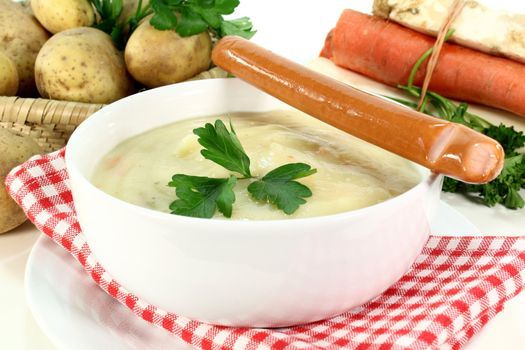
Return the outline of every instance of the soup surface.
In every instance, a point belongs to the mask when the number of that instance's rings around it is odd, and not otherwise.
[[[122,142],[102,159],[95,170],[92,180],[93,184],[107,193],[125,201],[148,208],[169,213],[169,204],[176,199],[175,190],[167,185],[174,174],[182,174],[212,177],[227,177],[232,173],[200,155],[201,147],[192,131],[208,122],[212,123],[217,119],[232,123],[239,139],[251,161],[251,171],[254,176],[262,176],[280,165],[299,162],[308,164],[317,169],[316,174],[297,180],[310,188],[313,194],[295,213],[289,216],[280,210],[266,203],[254,202],[247,190],[250,181],[240,180],[235,187],[236,200],[233,206],[232,219],[278,219],[308,217],[332,214],[365,207],[381,202],[406,191],[416,185],[422,177],[413,164],[406,160],[356,138],[300,112],[293,110],[280,110],[264,113],[235,113],[181,121],[151,130]],[[214,217],[223,218],[218,211]]]

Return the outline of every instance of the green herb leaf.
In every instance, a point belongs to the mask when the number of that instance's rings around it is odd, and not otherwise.
[[[236,177],[232,176],[228,178],[213,178],[193,176],[179,174],[172,176],[172,180],[168,185],[175,188],[178,199],[170,204],[170,208],[173,214],[202,218],[212,218],[217,208],[226,217],[230,218],[232,214],[232,206],[235,201],[235,196],[233,188],[237,182]]]
[[[255,33],[252,29],[253,26],[249,18],[245,17],[235,20],[225,21],[222,15],[228,15],[233,13],[235,9],[239,4],[239,0],[150,0],[152,7],[155,14],[150,21],[151,25],[160,30],[166,30],[175,29],[180,36],[184,37],[200,33],[208,30],[220,38],[227,35],[236,35],[250,39]]]
[[[181,16],[178,24],[176,28],[177,33],[183,37],[185,37],[201,33],[208,29],[208,24],[203,20],[199,14],[195,12],[188,8],[182,8],[180,11]]]
[[[127,40],[138,26],[141,20],[153,13],[150,1],[143,5],[143,0],[138,0],[134,14],[129,17],[124,19],[123,24],[124,26],[127,25],[129,26],[128,37],[125,39]]]
[[[456,192],[464,192],[463,186],[460,185],[465,184],[455,179],[450,178],[445,176],[443,184],[442,191],[447,192],[455,193]]]
[[[215,0],[215,9],[222,14],[232,14],[237,6],[240,4],[240,0]]]
[[[210,218],[214,215],[216,208],[226,217],[231,217],[233,204],[235,200],[233,188],[239,179],[232,175],[228,178],[211,178],[178,174],[173,176],[169,186],[175,187],[178,199],[171,203],[170,208],[173,214],[197,217]],[[294,213],[300,205],[306,203],[305,199],[313,194],[308,187],[294,180],[314,174],[316,170],[309,165],[302,163],[285,164],[273,170],[267,174],[261,179],[253,182],[247,188],[249,193],[257,200],[270,202],[288,214]],[[199,137],[198,142],[205,148],[200,152],[205,158],[211,160],[227,169],[245,176],[239,180],[247,181],[253,178],[250,172],[250,161],[236,135],[234,128],[230,122],[230,131],[221,120],[216,120],[214,124],[208,123],[203,127],[194,129],[193,132]]]
[[[302,204],[306,203],[305,199],[312,196],[311,190],[306,186],[294,180],[308,176],[316,173],[316,169],[312,169],[309,164],[299,163],[293,163],[281,166],[271,171],[261,179],[252,183],[248,187],[248,191],[256,200],[261,201],[269,202],[275,205],[289,215],[294,213]]]
[[[226,21],[222,16],[232,14],[239,4],[239,0],[151,0],[143,5],[143,0],[138,0],[136,9],[132,15],[125,19],[119,18],[123,10],[123,0],[90,0],[98,15],[95,27],[111,35],[118,48],[123,49],[127,41],[142,19],[152,14],[150,25],[159,30],[175,30],[182,38],[208,31],[212,35],[220,38],[227,35],[237,35],[249,39],[256,33],[252,29],[253,25],[247,17]]]
[[[123,10],[123,0],[112,0],[111,3],[111,17],[116,20],[119,17]]]
[[[504,205],[508,208],[511,209],[516,209],[523,208],[525,204],[524,200],[518,192],[518,191],[513,188],[511,188],[508,195],[506,196]]]
[[[123,0],[91,0],[92,3],[100,18],[93,26],[93,27],[103,31],[111,36],[117,48],[122,50],[125,46],[125,39],[122,25],[118,23],[118,19],[123,10]]]
[[[221,25],[221,36],[233,35],[242,37],[246,39],[252,38],[256,33],[256,31],[252,31],[253,26],[252,23],[248,17],[243,17],[238,19],[227,21],[223,21]]]
[[[196,5],[203,8],[210,8],[214,7],[215,1],[216,0],[195,0]]]
[[[176,14],[171,10],[169,6],[165,4],[162,0],[152,0],[151,5],[154,12],[154,16],[150,20],[150,24],[157,29],[162,30],[167,30],[172,29],[176,27],[178,22]]]
[[[516,150],[524,146],[525,144],[525,135],[521,132],[516,131],[513,126],[509,127],[502,124],[498,126],[494,126],[492,125],[485,130],[484,134],[500,142],[503,147],[507,157],[512,156],[517,154]]]
[[[205,8],[196,6],[192,6],[191,9],[202,17],[203,20],[207,22],[209,26],[215,30],[219,29],[223,20],[222,16],[218,11],[213,8]]]
[[[125,48],[124,36],[122,31],[122,27],[120,26],[114,26],[110,34],[111,37],[116,47],[121,50]]]
[[[247,178],[251,178],[250,167],[250,160],[237,137],[233,127],[230,123],[230,132],[221,120],[217,120],[214,125],[207,123],[204,127],[195,129],[192,131],[199,137],[198,142],[205,148],[200,152],[204,157],[222,166],[227,169],[238,173]]]

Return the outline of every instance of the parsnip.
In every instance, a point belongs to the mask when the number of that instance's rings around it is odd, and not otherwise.
[[[513,14],[500,10],[490,9],[478,1],[468,0],[462,11],[454,22],[452,27],[455,31],[451,40],[461,45],[489,53],[508,57],[525,63],[525,14]],[[373,14],[378,16],[386,18],[420,32],[435,36],[445,20],[454,0],[374,0]]]

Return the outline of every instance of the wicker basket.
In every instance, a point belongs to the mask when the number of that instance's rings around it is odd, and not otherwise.
[[[50,152],[61,148],[65,146],[71,134],[79,124],[92,114],[102,108],[104,104],[92,104],[42,99],[11,97],[0,96],[0,126],[11,130],[18,134],[25,135],[29,135],[35,139],[45,152]],[[216,67],[202,73],[191,79],[192,80],[227,77],[228,73]]]
[[[104,106],[101,104],[91,104],[40,99],[13,97],[0,97],[0,126],[10,129],[18,134],[28,135],[34,138],[46,153],[63,147],[76,127],[89,116]]]

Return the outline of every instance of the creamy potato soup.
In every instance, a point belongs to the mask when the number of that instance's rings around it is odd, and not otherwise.
[[[202,148],[192,130],[204,126],[206,122],[212,123],[217,119],[223,120],[227,126],[231,120],[239,139],[251,161],[251,171],[254,176],[261,176],[281,165],[300,162],[308,164],[317,169],[317,174],[297,180],[310,188],[313,194],[295,213],[289,216],[282,211],[266,203],[254,202],[247,190],[250,181],[240,180],[235,187],[236,200],[233,206],[232,219],[278,219],[308,217],[339,213],[376,204],[407,191],[420,181],[420,174],[409,161],[360,140],[300,112],[292,110],[280,110],[264,113],[235,113],[181,121],[149,131],[124,141],[103,158],[96,168],[92,180],[93,184],[107,193],[125,201],[144,207],[168,213],[170,203],[176,199],[175,188],[167,186],[173,174],[181,174],[212,177],[227,177],[233,173],[205,158],[199,153]],[[222,214],[217,211],[214,217],[223,218]]]

